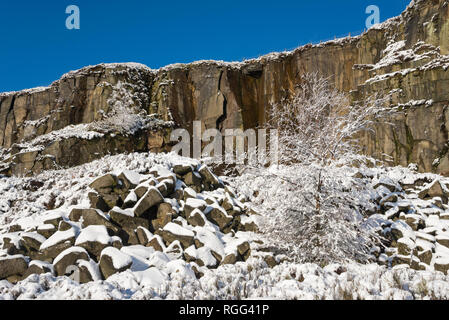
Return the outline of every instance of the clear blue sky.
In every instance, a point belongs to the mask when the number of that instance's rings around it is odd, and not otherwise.
[[[407,0],[280,0],[273,1],[255,0],[194,0],[190,1],[136,0],[119,1],[115,0],[27,0],[1,0],[0,5],[0,92],[17,90],[38,86],[46,86],[68,71],[103,62],[139,62],[154,68],[177,62],[189,62],[202,59],[233,61],[256,57],[270,52],[288,50],[307,43],[331,39],[335,36],[342,36],[364,30],[366,17],[365,8],[372,4],[379,6],[381,21],[401,13],[411,1]],[[77,5],[81,12],[81,30],[66,30],[65,21],[68,16],[65,12],[67,5]]]

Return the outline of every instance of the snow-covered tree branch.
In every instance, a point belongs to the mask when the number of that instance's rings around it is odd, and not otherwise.
[[[302,262],[315,262],[322,263],[339,262],[352,259],[365,262],[370,259],[370,249],[373,243],[379,243],[379,237],[360,227],[364,218],[364,186],[347,174],[351,165],[366,158],[359,154],[358,134],[365,130],[370,130],[374,121],[386,113],[382,108],[383,99],[373,98],[360,104],[351,105],[346,95],[332,88],[327,79],[321,77],[317,74],[308,74],[299,88],[293,98],[272,106],[268,110],[267,127],[279,130],[279,148],[278,153],[279,165],[268,168],[245,165],[246,179],[250,175],[262,177],[263,183],[252,185],[258,192],[257,199],[268,216],[266,220],[265,231],[295,252],[296,258]]]

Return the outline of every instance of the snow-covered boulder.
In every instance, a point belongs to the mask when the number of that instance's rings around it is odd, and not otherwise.
[[[47,262],[36,260],[32,260],[29,264],[28,268],[24,274],[23,275],[23,279],[25,279],[31,275],[36,274],[42,274],[49,273],[54,274],[54,268],[52,264]]]
[[[74,222],[78,222],[82,219],[82,227],[85,228],[91,225],[103,225],[114,232],[118,232],[119,228],[109,220],[111,219],[100,210],[98,209],[78,208],[74,208],[69,215],[69,219]]]
[[[90,255],[98,260],[103,249],[111,245],[112,243],[112,239],[109,235],[105,226],[101,225],[95,226],[96,225],[91,225],[82,230],[80,234],[76,240],[75,245],[85,249]]]
[[[139,217],[141,216],[151,208],[158,205],[164,201],[164,199],[162,195],[159,190],[154,187],[150,187],[147,191],[137,203],[135,207],[134,208],[134,214]]]
[[[75,266],[78,260],[84,260],[89,261],[89,257],[88,253],[84,248],[78,247],[72,247],[61,252],[54,260],[53,263],[55,272],[58,276],[62,276],[66,274],[69,270],[67,269],[71,266]]]
[[[60,253],[74,245],[77,236],[79,231],[74,228],[72,228],[66,231],[58,231],[54,234],[48,239],[40,246],[40,250],[42,253],[45,260],[53,259],[57,257]]]
[[[128,269],[132,266],[133,262],[132,258],[128,255],[117,249],[112,247],[108,247],[102,251],[100,260],[99,265],[100,265],[100,269],[105,279],[109,278],[113,274],[122,272]]]
[[[140,218],[135,216],[132,209],[122,209],[118,207],[114,207],[109,213],[110,219],[116,224],[123,228],[124,227],[135,229],[141,226],[148,229],[149,227],[149,223],[148,219]]]
[[[89,261],[85,260],[79,260],[78,262],[79,274],[79,282],[82,283],[88,283],[88,282],[101,280],[103,279],[99,266],[96,262],[91,259]]]
[[[12,256],[4,257],[0,258],[0,280],[6,279],[12,276],[14,276],[21,275],[25,273],[28,267],[28,260],[22,255],[16,255]]]
[[[45,237],[37,233],[36,233],[26,232],[28,233],[24,233],[21,235],[23,247],[24,246],[28,252],[33,251],[38,251],[43,243],[47,240]]]
[[[158,207],[157,215],[156,219],[152,220],[152,226],[154,230],[157,230],[164,227],[170,222],[175,219],[177,215],[175,211],[170,203],[161,203]]]
[[[43,224],[37,228],[37,233],[41,235],[46,238],[50,238],[58,229],[54,225],[50,224]]]
[[[145,246],[149,244],[151,238],[152,240],[153,236],[153,235],[148,229],[141,226],[140,226],[136,229],[136,233],[140,244]]]
[[[162,234],[162,238],[169,244],[177,240],[181,243],[184,248],[186,248],[190,246],[194,243],[194,239],[195,235],[192,231],[185,228],[175,223],[169,222],[163,229]]]
[[[418,194],[419,198],[423,199],[430,198],[439,197],[446,200],[446,204],[447,202],[447,197],[439,181],[437,180],[436,180],[422,188],[420,192]]]

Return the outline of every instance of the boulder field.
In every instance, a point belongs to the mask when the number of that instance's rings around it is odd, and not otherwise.
[[[201,277],[203,268],[215,268],[224,264],[231,264],[247,260],[251,255],[251,233],[258,231],[257,221],[258,215],[246,202],[245,196],[238,197],[233,189],[214,174],[208,166],[193,161],[170,166],[156,165],[144,174],[126,170],[118,175],[108,174],[94,179],[88,188],[89,207],[74,206],[70,211],[54,210],[47,212],[39,222],[32,226],[10,225],[7,233],[0,235],[0,278],[15,283],[33,274],[50,273],[57,276],[68,276],[81,283],[105,279],[124,270],[143,271],[155,268],[170,261],[177,261],[196,276]],[[274,266],[277,262],[272,256],[264,254],[267,263]]]

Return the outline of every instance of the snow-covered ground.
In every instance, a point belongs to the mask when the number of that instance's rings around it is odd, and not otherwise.
[[[15,286],[5,281],[0,282],[0,299],[93,299],[97,300],[124,299],[250,299],[304,299],[308,300],[319,299],[395,299],[449,299],[449,278],[441,273],[422,271],[415,271],[405,267],[398,267],[391,270],[375,264],[367,265],[352,264],[344,266],[348,271],[338,274],[339,265],[333,265],[322,268],[314,264],[300,264],[284,263],[271,269],[258,259],[251,258],[247,263],[240,262],[235,265],[228,265],[209,271],[199,280],[185,274],[177,274],[162,281],[155,286],[139,273],[128,271],[112,276],[107,280],[80,285],[65,277],[56,278],[50,275],[33,275]]]
[[[431,270],[421,271],[412,270],[408,265],[399,265],[392,268],[374,263],[366,265],[354,263],[328,265],[324,267],[309,263],[303,264],[286,261],[270,268],[263,258],[264,253],[255,246],[253,256],[246,261],[230,265],[223,265],[215,269],[202,269],[203,276],[197,279],[188,264],[179,260],[159,262],[158,268],[151,268],[141,271],[128,270],[110,277],[106,280],[99,280],[81,285],[66,277],[55,277],[49,273],[41,275],[33,275],[14,285],[5,280],[0,281],[0,299],[259,299],[263,298],[280,299],[449,299],[449,277],[440,272]],[[158,154],[136,154],[111,156],[77,167],[64,170],[45,172],[33,178],[7,177],[0,178],[0,235],[7,232],[7,226],[18,224],[24,226],[33,224],[51,209],[56,208],[68,212],[74,206],[89,206],[89,201],[87,195],[88,185],[98,177],[111,172],[117,174],[127,169],[143,173],[155,165],[164,166],[186,160],[174,155]],[[406,168],[376,168],[371,170],[378,178],[384,175],[395,181],[423,177]],[[254,182],[243,183],[245,175],[235,181],[239,191],[251,193]],[[255,240],[270,243],[269,235],[247,233]],[[150,259],[153,253],[139,252],[143,260]],[[256,185],[260,188],[264,184],[259,181]],[[433,179],[436,175],[425,175]],[[267,189],[275,187],[271,184]]]

